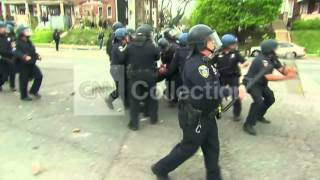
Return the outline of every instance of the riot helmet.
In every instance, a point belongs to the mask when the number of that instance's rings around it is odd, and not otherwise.
[[[235,45],[238,41],[238,40],[234,35],[230,34],[225,34],[227,35],[222,36],[221,40],[223,48],[226,48],[232,45]]]
[[[261,50],[262,54],[267,55],[269,55],[275,53],[275,52],[278,47],[278,42],[272,39],[268,39],[270,40],[266,40],[261,43]]]
[[[217,33],[208,26],[203,24],[199,24],[191,28],[189,32],[188,40],[188,44],[193,48],[194,52],[200,52],[206,49],[211,50],[209,51],[214,51],[219,48],[220,48],[222,44],[220,39]],[[212,42],[214,47],[211,49],[207,47],[208,42]]]
[[[189,34],[187,33],[183,33],[179,35],[181,36],[178,37],[178,41],[179,45],[184,46],[186,46],[188,43],[188,38]]]
[[[158,41],[158,45],[161,49],[162,50],[166,50],[169,46],[169,41],[168,40],[164,38],[160,38]]]
[[[124,25],[120,22],[116,22],[112,25],[112,29],[114,33],[117,29],[124,27],[122,26]]]

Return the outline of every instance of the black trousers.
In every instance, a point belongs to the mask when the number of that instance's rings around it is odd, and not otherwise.
[[[219,144],[218,131],[216,121],[214,117],[204,116],[201,117],[201,126],[200,134],[196,133],[196,129],[198,125],[198,122],[191,119],[188,116],[188,112],[179,104],[179,123],[181,128],[183,132],[183,138],[181,142],[175,146],[171,152],[165,157],[156,163],[155,166],[156,173],[162,175],[166,175],[177,168],[180,165],[187,160],[196,153],[199,148],[202,150],[204,157],[207,175],[207,180],[221,180],[220,168],[218,164],[219,158],[219,150],[220,152]],[[191,121],[194,121],[194,123],[187,123]]]
[[[57,51],[59,51],[59,48],[60,40],[55,40],[56,50]]]
[[[7,62],[2,61],[0,67],[1,65],[1,70],[0,70],[1,75],[0,80],[0,86],[2,86],[5,82],[9,80],[10,86],[10,88],[15,88],[15,83],[16,71],[15,64]]]
[[[125,107],[126,108],[128,108],[129,105],[128,104],[127,96],[126,81],[125,66],[121,65],[111,65],[110,72],[111,75],[115,83],[116,89],[112,91],[109,95],[113,100],[118,99],[116,98],[121,97],[122,100]]]
[[[154,72],[152,71],[149,72],[147,71],[143,72],[139,72],[131,73],[128,76],[129,94],[130,116],[130,121],[129,126],[134,127],[138,127],[139,123],[139,116],[140,112],[144,112],[149,116],[151,121],[153,122],[157,122],[158,120],[158,101],[155,97],[156,87],[156,77]],[[140,106],[143,102],[144,106]],[[146,110],[141,109],[146,107]]]
[[[43,76],[38,66],[34,65],[22,65],[20,69],[19,79],[20,91],[21,98],[25,98],[28,97],[28,84],[29,80],[33,80],[33,83],[31,88],[29,92],[32,94],[37,94],[40,88],[42,82]]]
[[[275,101],[275,99],[273,91],[267,86],[262,86],[258,85],[253,87],[248,92],[251,96],[253,100],[253,102],[250,107],[249,113],[246,120],[246,124],[253,125],[255,125],[257,121],[257,120],[261,119],[265,115],[267,111],[272,105]]]
[[[237,76],[233,76],[229,77],[221,77],[221,86],[224,86],[226,91],[224,91],[224,95],[225,97],[232,96],[233,99],[237,97],[237,93],[236,95],[235,92],[238,92],[239,85],[240,85],[239,81],[239,77]],[[233,106],[233,113],[235,117],[240,116],[242,108],[241,100],[238,97]]]
[[[182,81],[181,77],[177,74],[175,75],[171,76],[173,77],[168,77],[166,80],[166,95],[170,102],[174,102],[174,103],[178,102],[178,97],[179,93],[177,92],[179,87],[182,85]]]

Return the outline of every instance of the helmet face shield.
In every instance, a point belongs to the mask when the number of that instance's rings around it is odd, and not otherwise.
[[[216,49],[219,49],[222,45],[221,39],[220,39],[218,34],[216,33],[218,32],[214,32],[208,37],[208,41],[212,41],[214,44]]]
[[[32,30],[29,28],[27,28],[22,31],[23,36],[28,37],[32,36]]]
[[[6,28],[6,33],[8,33],[8,35],[11,31],[11,29],[8,25]]]

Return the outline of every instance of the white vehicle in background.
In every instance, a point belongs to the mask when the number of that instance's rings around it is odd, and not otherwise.
[[[283,42],[279,42],[279,45],[277,50],[276,53],[279,57],[282,57],[288,59],[294,59],[296,58],[305,56],[306,54],[305,48],[300,46],[293,43]],[[250,51],[252,53],[250,54],[253,58],[254,57],[258,56],[261,52],[261,48],[258,46],[254,47],[252,47]]]

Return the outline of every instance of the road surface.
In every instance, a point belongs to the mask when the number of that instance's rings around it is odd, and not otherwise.
[[[169,152],[172,148],[181,138],[181,132],[178,125],[176,108],[169,108],[166,102],[161,99],[160,108],[160,124],[154,126],[145,121],[141,122],[141,130],[137,132],[132,132],[127,129],[128,118],[119,114],[113,115],[103,115],[110,113],[103,103],[102,97],[95,97],[89,104],[79,105],[77,99],[79,89],[75,88],[80,77],[92,74],[88,77],[104,84],[108,92],[113,88],[111,77],[107,75],[108,69],[108,60],[103,51],[87,51],[63,50],[58,53],[51,49],[38,49],[44,60],[39,64],[43,71],[44,77],[41,93],[43,97],[41,100],[28,103],[20,101],[18,93],[9,92],[7,86],[0,96],[1,117],[0,124],[0,180],[134,180],[151,180],[155,179],[150,170],[150,166]],[[218,121],[221,147],[221,168],[225,180],[319,180],[320,174],[320,124],[319,109],[320,78],[318,74],[320,70],[320,62],[309,60],[305,61],[301,60],[296,62],[300,73],[301,81],[281,82],[272,84],[277,99],[275,105],[271,108],[266,117],[272,121],[271,125],[258,124],[256,128],[259,136],[253,137],[246,134],[242,131],[242,123],[231,121],[232,116],[230,112],[223,115],[223,119]],[[205,171],[201,151],[171,174],[173,180],[203,180],[205,176]],[[251,99],[247,98],[244,102],[243,117],[247,114]],[[38,167],[41,171],[36,176],[32,172],[32,167]],[[72,132],[77,130],[81,132]]]

